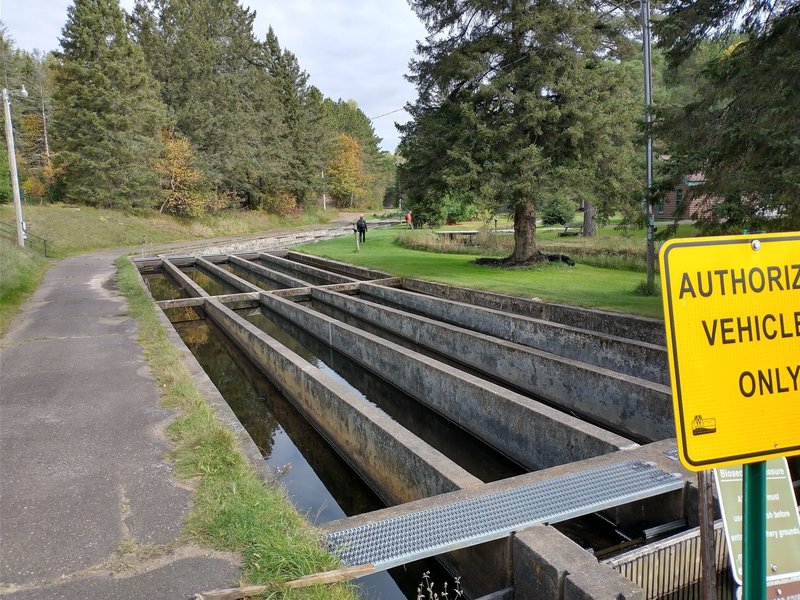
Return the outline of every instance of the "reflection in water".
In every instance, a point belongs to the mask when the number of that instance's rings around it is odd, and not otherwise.
[[[266,291],[282,289],[286,287],[278,282],[263,276],[258,273],[231,263],[223,263],[218,265],[233,274]]]
[[[184,341],[261,450],[269,465],[275,469],[282,470],[291,465],[283,479],[295,505],[314,522],[320,523],[379,508],[383,505],[362,481],[327,444],[289,402],[224,335],[217,327],[204,321],[176,324],[176,328]],[[324,488],[342,486],[342,502],[336,502]],[[324,474],[337,473],[328,487],[323,481],[318,481],[314,471]]]
[[[526,472],[515,463],[505,458],[483,442],[440,415],[422,405],[413,398],[298,327],[270,313],[267,309],[261,308],[244,314],[245,318],[319,368],[346,385],[353,391],[377,406],[396,421],[484,482],[496,481]]]
[[[173,324],[187,321],[191,321],[204,318],[201,307],[195,307],[189,306],[187,307],[175,307],[162,309]]]
[[[238,293],[241,291],[224,282],[215,276],[203,269],[195,267],[188,267],[181,270],[209,294],[213,296]]]
[[[272,469],[285,473],[281,480],[295,506],[313,522],[322,523],[344,517],[371,511],[385,506],[373,492],[292,406],[289,402],[228,339],[217,327],[204,321],[176,323],[176,329],[257,445]],[[416,589],[425,571],[431,571],[436,580],[442,582],[450,578],[437,562],[427,559],[356,580],[363,597],[373,600],[396,600],[416,598]]]
[[[142,276],[151,294],[156,301],[180,299],[184,297],[180,289],[172,280],[162,273],[147,273]]]

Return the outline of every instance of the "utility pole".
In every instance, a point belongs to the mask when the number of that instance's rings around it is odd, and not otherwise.
[[[41,107],[43,130],[43,138],[45,150],[45,156],[48,163],[50,162],[50,153],[47,129],[47,120],[45,107],[44,98],[43,86],[40,80],[40,91]]]
[[[651,42],[650,29],[650,17],[649,0],[641,0],[641,15],[643,39],[644,85],[645,107],[645,122],[647,129],[646,167],[646,188],[645,199],[647,223],[646,228],[647,250],[646,254],[647,280],[648,289],[654,289],[655,246],[654,241],[655,223],[652,204],[650,196],[653,182],[653,144],[651,128],[652,118],[651,112],[652,106]]]
[[[10,174],[12,186],[13,204],[14,206],[18,245],[23,249],[25,238],[20,195],[15,148],[10,106],[10,95],[8,89],[2,88],[2,97],[4,106],[5,128],[5,134],[7,143]],[[19,92],[22,97],[27,97],[28,94],[23,85]]]
[[[325,179],[324,170],[321,171],[322,176],[323,196],[323,210],[326,211],[327,209],[326,202],[326,198]]]

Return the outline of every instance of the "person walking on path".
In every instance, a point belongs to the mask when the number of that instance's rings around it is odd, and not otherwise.
[[[412,217],[411,210],[410,210],[406,213],[405,220],[407,224],[407,228],[412,229],[413,229]]]
[[[366,234],[368,227],[363,214],[361,214],[356,224],[356,228],[358,232],[359,243],[365,243]]]

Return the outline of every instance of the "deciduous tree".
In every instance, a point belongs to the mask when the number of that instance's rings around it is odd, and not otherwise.
[[[366,179],[364,191],[363,203],[370,207],[376,208],[380,207],[386,190],[392,183],[392,168],[387,161],[387,157],[380,151],[379,146],[381,139],[376,135],[371,121],[354,100],[344,101],[340,99],[336,101],[326,99],[324,103],[325,116],[322,125],[327,131],[333,133],[332,144],[338,143],[340,134],[345,134],[357,141],[362,154],[363,168]]]
[[[208,189],[203,174],[196,166],[197,161],[188,138],[172,130],[165,130],[162,134],[162,140],[164,147],[163,155],[157,162],[156,167],[161,177],[161,181],[163,202],[161,206],[161,210],[183,217],[198,217],[214,207],[213,194]]]
[[[12,97],[11,108],[14,125],[17,165],[21,188],[25,194],[37,197],[44,196],[51,182],[50,176],[51,171],[49,144],[47,126],[50,120],[50,84],[48,75],[48,58],[16,49],[4,30],[0,30],[0,50],[4,67],[6,80],[5,84],[9,89]],[[16,93],[24,84],[28,97],[22,97]]]
[[[342,133],[334,146],[329,169],[329,189],[331,197],[335,199],[339,206],[354,207],[361,198],[364,192],[367,179],[364,172],[363,157],[358,141],[353,137]]]

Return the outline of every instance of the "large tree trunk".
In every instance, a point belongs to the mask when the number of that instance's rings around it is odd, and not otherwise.
[[[514,212],[514,249],[512,255],[505,261],[509,264],[519,264],[532,263],[541,260],[542,256],[536,244],[535,235],[536,224],[535,209],[533,202],[529,200],[516,204]]]
[[[596,214],[596,209],[592,202],[584,200],[583,225],[583,237],[596,237],[597,233]]]

